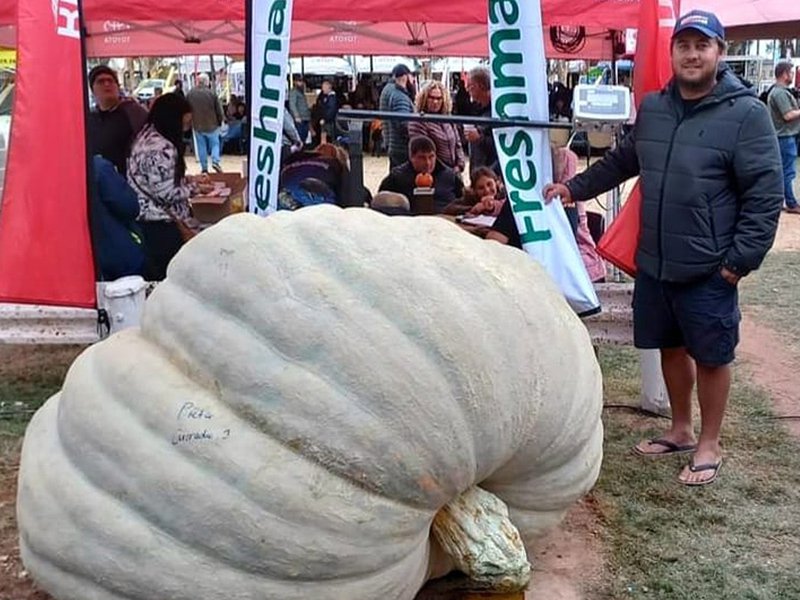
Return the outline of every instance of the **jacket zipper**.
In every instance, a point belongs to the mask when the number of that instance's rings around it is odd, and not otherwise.
[[[664,248],[662,231],[662,227],[664,208],[664,194],[667,177],[669,170],[669,165],[676,135],[680,126],[685,118],[685,114],[680,117],[676,126],[673,130],[670,140],[665,164],[664,173],[660,190],[658,220],[658,237],[659,257],[658,280],[662,279],[664,260]]]
[[[719,252],[719,243],[717,239],[713,207],[712,207],[709,199],[706,199],[706,207],[708,211],[709,217],[709,221],[714,247],[716,252]]]

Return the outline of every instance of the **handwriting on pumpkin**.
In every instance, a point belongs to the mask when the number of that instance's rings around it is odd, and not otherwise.
[[[212,419],[213,415],[211,412],[201,407],[196,405],[192,402],[185,402],[178,411],[176,419],[178,420],[185,419],[190,419],[194,420],[203,419]]]
[[[187,431],[180,429],[176,430],[172,437],[171,441],[172,445],[201,442],[216,440],[224,440],[230,437],[231,433],[230,429],[226,428],[218,431],[206,429],[191,431]]]

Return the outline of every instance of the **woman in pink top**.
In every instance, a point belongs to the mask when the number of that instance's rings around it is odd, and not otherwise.
[[[586,269],[592,282],[599,282],[604,281],[606,274],[605,263],[597,252],[596,246],[588,228],[588,219],[584,202],[577,202],[578,224],[576,237],[579,250]],[[552,146],[553,166],[553,183],[564,183],[573,177],[577,171],[578,158],[576,154],[567,148]]]
[[[408,126],[409,139],[422,135],[429,137],[435,143],[437,159],[445,165],[460,174],[465,168],[465,158],[458,129],[454,124],[425,122],[410,122]],[[450,95],[442,83],[438,81],[431,81],[423,87],[416,100],[416,111],[421,114],[432,114],[449,115],[452,111],[452,103]]]

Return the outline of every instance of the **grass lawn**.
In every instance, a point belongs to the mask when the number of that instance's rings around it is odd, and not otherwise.
[[[672,600],[777,599],[800,598],[800,577],[798,573],[800,542],[796,527],[800,520],[800,447],[771,415],[768,398],[737,376],[723,436],[726,456],[719,481],[705,488],[686,488],[675,481],[686,458],[646,459],[632,455],[629,449],[640,439],[658,434],[667,421],[606,410],[605,460],[600,479],[594,493],[601,509],[610,565],[607,589],[597,598],[660,598]],[[606,378],[606,403],[637,403],[636,355],[632,350],[604,349],[600,354]]]
[[[693,489],[680,485],[674,481],[687,458],[645,459],[631,455],[630,448],[640,439],[658,434],[667,422],[618,411],[605,411],[605,456],[602,474],[594,493],[601,509],[610,565],[607,587],[598,598],[660,598],[672,600],[800,599],[800,462],[800,442],[789,435],[780,421],[773,420],[769,397],[749,382],[743,369],[737,369],[723,435],[725,458],[719,481],[709,487]],[[742,305],[759,320],[785,336],[787,353],[800,352],[800,252],[773,252],[760,270],[745,280],[741,290]],[[637,404],[639,388],[636,354],[631,350],[603,348],[600,353],[605,379],[605,403]]]

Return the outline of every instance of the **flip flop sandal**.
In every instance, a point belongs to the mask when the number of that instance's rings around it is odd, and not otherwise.
[[[686,486],[695,487],[708,485],[712,483],[717,479],[722,462],[721,458],[717,463],[708,463],[699,465],[695,465],[693,459],[688,466],[690,471],[693,473],[708,471],[714,471],[710,478],[697,482],[686,482],[679,479],[680,483]]]
[[[654,452],[646,452],[640,449],[638,445],[633,447],[633,452],[639,456],[652,457],[657,457],[680,454],[695,452],[696,444],[680,445],[665,439],[657,438],[648,441],[650,445],[658,444],[665,447],[665,450]]]

